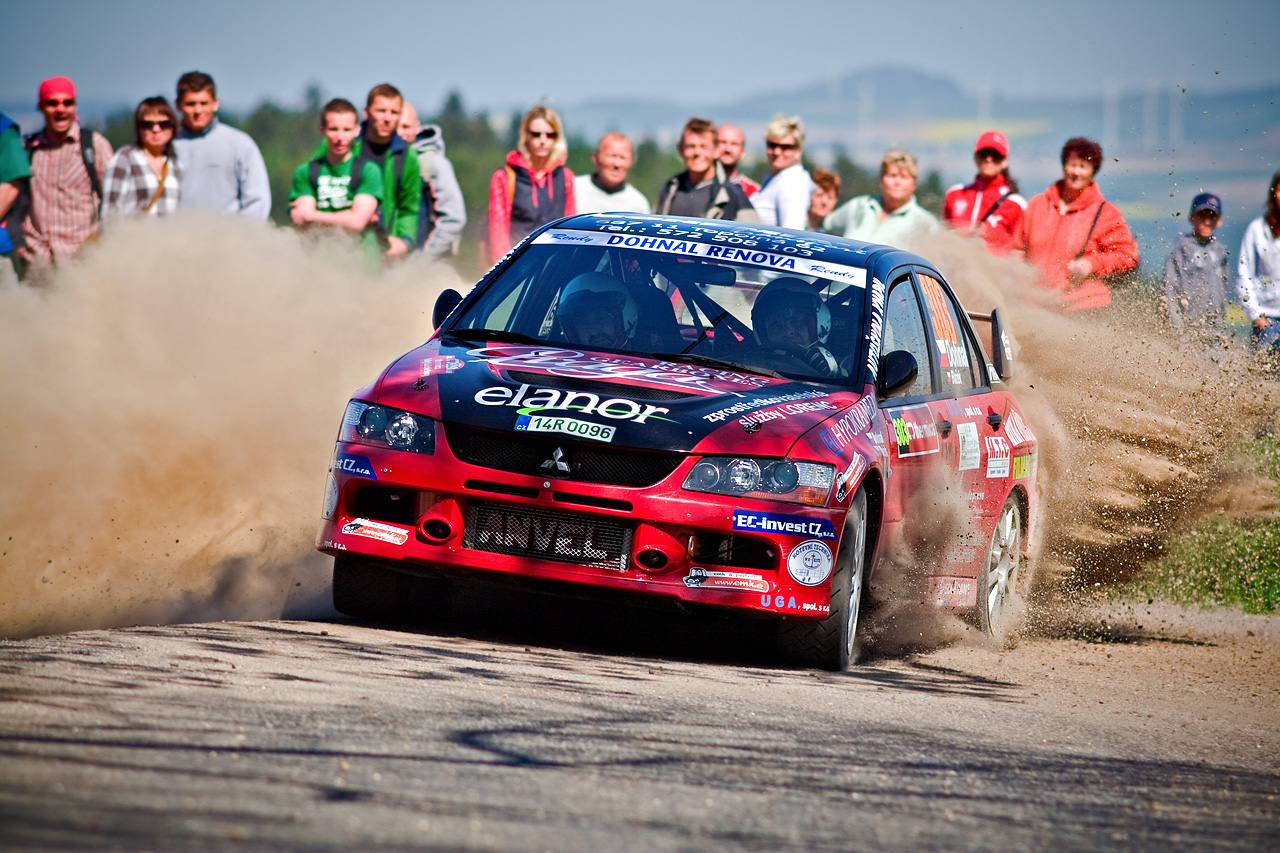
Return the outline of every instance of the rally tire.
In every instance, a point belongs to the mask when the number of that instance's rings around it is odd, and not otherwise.
[[[778,639],[780,653],[789,661],[809,667],[842,672],[857,663],[861,655],[859,619],[863,604],[867,557],[867,502],[864,490],[860,487],[851,502],[840,543],[831,584],[831,601],[829,615],[823,620],[786,620],[780,624]]]
[[[1029,583],[1022,546],[1023,522],[1021,505],[1016,495],[1011,494],[1006,501],[997,520],[988,552],[978,579],[975,619],[983,633],[1003,645],[1013,640],[1022,620]]]
[[[410,623],[421,619],[424,614],[424,580],[420,578],[350,555],[335,556],[333,579],[333,605],[339,612],[359,619],[400,623]]]

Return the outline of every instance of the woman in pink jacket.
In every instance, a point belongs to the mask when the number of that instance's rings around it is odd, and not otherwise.
[[[1119,210],[1104,198],[1094,179],[1102,164],[1102,149],[1095,141],[1073,137],[1062,149],[1063,178],[1029,201],[1010,246],[1011,251],[1022,252],[1028,261],[1041,270],[1041,286],[1060,292],[1065,309],[1071,311],[1099,308],[1111,304],[1110,279],[1136,269],[1139,261],[1137,245]]]
[[[489,248],[492,263],[496,263],[519,241],[542,225],[561,217],[575,214],[574,175],[564,164],[567,157],[567,143],[560,118],[554,110],[539,105],[526,113],[522,120],[517,150],[508,153],[505,167],[495,171],[491,180],[489,207]]]

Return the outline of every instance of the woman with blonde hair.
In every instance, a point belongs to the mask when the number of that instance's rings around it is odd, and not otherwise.
[[[916,159],[905,151],[890,149],[882,159],[880,170],[880,194],[855,197],[828,215],[822,224],[826,232],[854,239],[908,249],[912,241],[938,228],[938,220],[916,202],[915,193],[919,168]]]
[[[766,128],[765,151],[771,170],[751,200],[762,224],[799,229],[806,228],[810,198],[815,185],[809,173],[801,163],[806,129],[799,118],[778,116]]]
[[[489,204],[489,246],[491,261],[496,263],[518,242],[539,227],[558,218],[576,213],[573,173],[564,165],[567,158],[567,145],[560,117],[554,110],[540,105],[527,112],[521,122],[517,150],[508,153],[505,166],[495,171],[491,180]]]

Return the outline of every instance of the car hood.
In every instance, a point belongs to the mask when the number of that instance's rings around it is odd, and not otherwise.
[[[677,363],[629,355],[543,345],[481,344],[454,347],[436,338],[400,358],[387,369],[377,386],[376,402],[443,420],[447,430],[464,427],[517,435],[524,430],[565,424],[530,419],[549,416],[613,429],[581,440],[607,441],[615,446],[654,450],[746,453],[765,456],[785,456],[800,435],[855,403],[861,396],[849,390],[762,376],[745,372]]]

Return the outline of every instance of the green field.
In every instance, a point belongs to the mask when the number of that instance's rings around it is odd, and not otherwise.
[[[1252,614],[1270,614],[1280,612],[1280,519],[1266,516],[1240,517],[1216,515],[1169,541],[1166,556],[1148,566],[1141,579],[1113,590],[1119,598],[1145,597],[1193,606],[1230,606]],[[1280,439],[1267,437],[1241,445],[1236,460],[1240,467],[1280,483]]]

